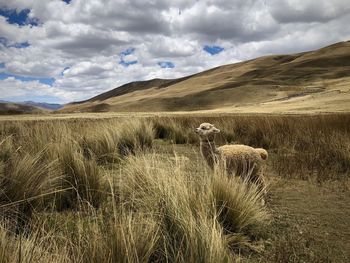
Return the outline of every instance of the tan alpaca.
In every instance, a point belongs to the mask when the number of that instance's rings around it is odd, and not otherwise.
[[[232,174],[243,177],[249,177],[247,179],[252,182],[256,182],[260,189],[265,189],[265,184],[263,174],[264,163],[268,156],[267,150],[260,148],[255,148],[245,145],[224,145],[217,148],[214,141],[215,135],[221,131],[209,123],[203,123],[196,129],[196,133],[200,136],[200,148],[202,154],[210,168],[214,169],[215,165],[226,168],[228,174]]]

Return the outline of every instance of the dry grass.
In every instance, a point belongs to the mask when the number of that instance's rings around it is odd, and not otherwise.
[[[321,181],[339,178],[349,172],[350,119],[348,115],[330,115],[326,116],[260,116],[164,117],[124,119],[33,121],[20,122],[12,121],[2,122],[0,126],[0,208],[1,216],[0,243],[0,262],[231,262],[252,251],[261,251],[259,239],[263,237],[270,218],[266,207],[261,205],[261,192],[255,186],[219,173],[214,174],[195,158],[187,159],[175,154],[162,154],[154,146],[156,137],[176,143],[198,143],[192,129],[200,123],[206,121],[212,122],[223,131],[218,141],[233,143],[237,142],[267,148],[271,157],[272,168],[284,177],[310,178],[314,176]],[[288,255],[279,248],[277,261]],[[321,173],[321,169],[330,173]]]
[[[235,186],[242,190],[233,194],[230,184],[217,187],[220,179],[204,170],[201,175],[191,173],[181,159],[171,160],[150,152],[155,134],[153,124],[144,119],[134,120],[111,120],[84,122],[75,121],[21,122],[13,122],[3,123],[0,130],[1,142],[0,154],[1,160],[0,208],[3,215],[2,224],[1,250],[3,262],[51,261],[56,262],[198,262],[231,262],[235,256],[230,249],[244,247],[255,247],[249,238],[252,233],[242,231],[248,226],[264,224],[268,221],[266,209],[259,202],[260,194],[257,190],[246,187],[244,183],[236,182]],[[223,208],[229,208],[235,202],[241,204],[235,208],[237,214],[226,214],[225,223],[221,220]],[[226,228],[226,222],[237,222],[236,216],[241,215],[238,226],[236,230]],[[16,231],[18,235],[13,235],[11,231]]]
[[[38,245],[37,242],[44,241],[37,232],[33,233],[26,237],[22,236],[16,236],[14,235],[6,229],[5,225],[0,225],[0,263],[19,263],[17,262],[25,263],[37,262],[43,263],[50,262],[54,263],[63,262],[68,262],[67,254],[55,247],[55,244],[50,245],[47,241],[49,241],[49,234],[46,237],[47,246]]]
[[[57,163],[54,161],[46,162],[43,157],[43,151],[33,155],[27,153],[21,154],[17,152],[12,152],[10,157],[4,160],[6,161],[1,163],[0,172],[0,203],[1,219],[8,221],[14,226],[16,232],[22,231],[26,231],[26,226],[32,215],[35,210],[44,208],[44,204],[45,196],[54,192],[59,191],[59,182],[61,179]]]
[[[303,115],[289,116],[228,116],[194,117],[188,116],[152,118],[156,131],[156,135],[160,138],[168,139],[176,143],[186,143],[197,141],[193,137],[193,130],[203,122],[210,122],[221,130],[221,135],[217,138],[218,144],[229,143],[239,143],[267,149],[270,154],[274,168],[280,176],[293,177],[305,179],[315,179],[322,181],[341,178],[350,173],[350,115],[346,114],[331,114],[329,115],[307,116]]]
[[[82,205],[79,202],[85,202],[94,207],[98,207],[101,201],[101,182],[99,169],[95,160],[93,159],[85,159],[79,147],[72,142],[60,146],[61,148],[57,149],[57,159],[59,162],[60,167],[63,174],[63,178],[61,188],[64,189],[72,189],[72,190],[63,192],[62,194],[58,196],[57,204],[60,209],[69,208]]]

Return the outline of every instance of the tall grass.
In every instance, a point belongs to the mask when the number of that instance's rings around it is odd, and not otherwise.
[[[144,213],[151,213],[159,222],[162,232],[166,234],[162,237],[166,252],[165,256],[167,260],[179,262],[227,262],[232,258],[228,249],[233,241],[232,234],[238,235],[244,227],[243,220],[248,226],[264,224],[267,220],[267,213],[260,201],[261,193],[256,189],[245,187],[246,183],[237,181],[233,184],[228,184],[218,187],[218,183],[222,178],[205,171],[201,175],[186,171],[184,162],[179,159],[174,163],[159,156],[154,155],[150,157],[140,156],[128,160],[128,167],[123,175],[123,182],[119,184],[115,192],[119,203],[132,210]],[[220,217],[224,203],[226,208],[235,209],[237,214],[242,214],[241,225],[235,230],[226,228],[226,224],[221,224]],[[236,214],[232,214],[232,218],[227,214],[227,221],[233,224],[237,221]],[[242,190],[238,192],[232,191],[232,185]],[[234,203],[237,206],[231,207]]]
[[[176,144],[193,143],[197,141],[197,137],[194,131],[194,127],[195,129],[194,123],[191,123],[182,119],[167,117],[161,118],[155,118],[151,120],[153,124],[155,130],[155,134],[157,138],[162,139],[167,139]]]
[[[98,207],[101,201],[102,191],[100,173],[96,161],[93,159],[85,159],[81,151],[81,148],[76,143],[72,142],[71,143],[62,145],[57,150],[57,156],[63,176],[61,183],[61,187],[64,189],[71,189],[62,193],[58,197],[57,204],[60,209],[67,208],[73,208],[81,205],[81,202],[85,202],[89,205],[96,207]]]
[[[100,163],[118,162],[123,156],[134,153],[139,150],[145,150],[152,147],[154,136],[153,128],[150,124],[145,122],[145,120],[124,120],[122,121],[110,121],[103,123],[101,123],[93,127],[87,127],[83,134],[84,134],[81,139],[81,145],[84,150],[86,156],[95,158]]]
[[[264,193],[264,189],[259,190],[255,184],[250,184],[248,180],[242,182],[242,179],[235,177],[230,179],[226,174],[215,176],[212,184],[213,193],[215,200],[215,204],[219,212],[219,220],[223,225],[226,230],[234,233],[246,231],[250,226],[255,226],[268,219],[268,216],[265,210],[261,209],[260,205]]]
[[[138,150],[144,151],[148,149],[152,148],[154,136],[154,131],[152,125],[144,120],[138,121],[129,121],[131,120],[125,122],[120,126],[118,131],[119,135],[119,143],[118,145],[119,153],[124,156],[130,154],[130,153],[134,154]]]
[[[116,128],[111,125],[103,124],[99,126],[85,132],[80,141],[80,143],[84,151],[84,155],[90,159],[95,158],[98,163],[102,163],[117,162],[120,158],[118,150],[119,138],[118,132],[117,132]]]
[[[91,122],[85,128],[74,121],[70,123],[60,121],[56,123],[52,121],[44,122],[7,122],[0,126],[0,199],[1,205],[18,214],[17,224],[24,225],[29,221],[33,210],[37,209],[39,202],[44,198],[38,198],[51,192],[51,205],[60,210],[68,208],[78,208],[84,203],[96,207],[102,202],[103,184],[97,163],[113,162],[128,154],[151,147],[153,142],[153,128],[144,121],[139,120],[118,122],[109,121],[99,128]],[[86,145],[86,138],[90,140],[91,144]],[[86,156],[87,151],[90,155]]]
[[[207,170],[198,156],[188,159],[169,154],[158,154],[156,148],[152,150],[155,138],[168,140],[174,143],[198,143],[193,130],[202,122],[211,122],[222,130],[218,143],[242,143],[268,149],[273,170],[280,176],[306,178],[317,175],[322,180],[344,176],[349,172],[350,120],[349,115],[331,115],[327,116],[262,116],[162,117],[137,119],[40,121],[26,122],[2,122],[0,128],[0,262],[230,262],[238,260],[242,251],[258,250],[256,240],[269,221],[268,209],[261,204],[262,190],[241,180]]]
[[[123,169],[107,171],[110,183],[109,194],[104,196],[105,201],[99,209],[89,206],[85,210],[75,209],[70,212],[60,213],[47,211],[43,212],[36,211],[34,216],[38,219],[30,223],[32,231],[25,236],[21,234],[16,236],[3,227],[1,234],[0,249],[4,262],[24,262],[52,260],[52,262],[230,262],[239,257],[231,248],[253,247],[250,235],[244,228],[263,225],[268,222],[267,210],[258,200],[260,195],[257,189],[247,187],[244,182],[237,181],[233,184],[239,192],[231,191],[232,184],[217,185],[223,179],[204,170],[197,174],[187,168],[186,161],[180,159],[170,160],[156,154],[139,155],[127,157]],[[236,215],[241,215],[238,228],[231,230],[225,222],[237,223]],[[223,207],[235,209],[235,214],[226,214],[224,223],[222,219]],[[11,253],[17,253],[12,258]]]
[[[6,229],[6,225],[0,223],[0,263],[29,263],[33,262],[44,263],[50,262],[55,263],[70,262],[68,255],[68,251],[64,251],[65,247],[58,247],[52,235],[47,233],[44,238],[40,230],[41,229],[35,230],[27,235],[15,235]]]
[[[48,163],[43,160],[43,152],[33,155],[27,153],[21,154],[14,152],[5,162],[1,163],[0,174],[0,211],[1,217],[6,217],[3,219],[11,220],[14,225],[16,225],[16,231],[23,231],[30,219],[31,219],[33,211],[39,209],[40,205],[42,210],[45,195],[52,194],[58,190],[58,183],[61,178],[57,164],[55,161],[49,162]]]
[[[305,179],[314,178],[321,181],[340,178],[346,176],[350,173],[350,115],[346,114],[328,114],[330,115],[307,116],[303,115],[287,116],[248,116],[184,116],[164,117],[152,118],[156,131],[156,135],[160,138],[168,139],[176,143],[193,143],[193,129],[203,122],[211,122],[222,131],[217,138],[218,144],[231,143],[239,143],[249,145],[255,147],[262,147],[268,150],[270,154],[273,167],[277,174],[286,177],[293,177]],[[181,132],[180,138],[176,139],[176,134]]]

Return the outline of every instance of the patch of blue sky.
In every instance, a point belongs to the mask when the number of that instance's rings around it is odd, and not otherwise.
[[[224,48],[223,47],[212,45],[214,46],[205,45],[203,48],[203,50],[210,54],[210,55],[214,55],[218,54],[224,50]]]
[[[2,80],[6,79],[10,77],[12,77],[16,79],[24,82],[33,81],[39,81],[40,83],[52,86],[55,81],[55,78],[44,78],[23,76],[12,74],[11,74],[0,72],[0,80]]]
[[[21,26],[26,25],[38,26],[39,24],[39,20],[35,18],[29,18],[28,15],[30,12],[30,10],[28,9],[24,9],[20,11],[15,10],[17,9],[0,8],[0,15],[6,18],[7,22],[10,24],[17,24]]]
[[[119,64],[125,67],[127,67],[131,65],[137,64],[138,62],[137,60],[133,60],[129,61],[125,60],[125,56],[126,57],[134,53],[136,49],[131,47],[121,52],[120,53],[120,59]]]
[[[123,67],[127,67],[131,65],[137,64],[139,62],[137,60],[129,61],[124,61],[122,58],[119,63],[119,64],[125,66]]]
[[[72,0],[61,0],[67,4],[69,4],[71,1]]]
[[[172,62],[168,61],[161,61],[163,62],[158,62],[158,65],[162,68],[174,68],[175,66],[176,65]]]
[[[26,48],[30,46],[29,42],[28,41],[19,43],[16,43],[10,44],[7,38],[3,37],[0,37],[0,44],[7,48],[12,48],[10,47],[19,48]]]
[[[26,48],[30,46],[30,43],[29,45],[28,41],[20,43],[16,43],[9,45],[8,46],[8,47],[21,48]]]
[[[36,102],[55,103],[66,103],[60,98],[55,96],[45,95],[33,95],[25,94],[27,95],[12,97],[3,97],[2,99],[0,94],[0,100],[8,101],[13,102],[20,102],[31,101]]]
[[[124,51],[120,52],[121,57],[122,56],[126,56],[131,54],[135,52],[135,48],[129,48]]]
[[[0,63],[0,68],[5,68],[5,63],[3,62]]]
[[[68,66],[64,68],[60,74],[60,76],[64,76],[64,72],[69,69],[71,68]]]

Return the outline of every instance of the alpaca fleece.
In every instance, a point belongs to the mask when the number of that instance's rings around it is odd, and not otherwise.
[[[265,185],[263,173],[264,164],[268,157],[268,154],[266,150],[261,148],[255,148],[245,145],[224,145],[217,148],[214,141],[215,134],[220,133],[220,130],[216,128],[211,123],[202,123],[196,130],[196,132],[200,138],[200,146],[201,152],[207,163],[213,170],[216,165],[226,170],[230,174],[243,177],[247,177],[249,181],[257,183],[260,188],[264,189]]]
[[[250,175],[250,180],[255,181],[261,181],[263,177],[263,165],[268,156],[267,151],[261,148],[256,149],[252,147],[245,145],[224,145],[217,148],[219,165],[225,165],[226,169],[229,174],[234,174],[239,176],[243,176]]]

